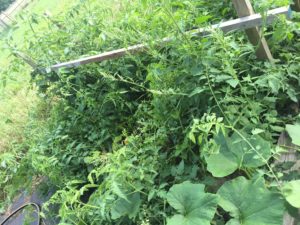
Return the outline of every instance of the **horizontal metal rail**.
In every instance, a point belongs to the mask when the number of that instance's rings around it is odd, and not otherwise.
[[[254,27],[261,26],[264,24],[271,25],[277,17],[280,15],[290,16],[290,7],[281,7],[268,11],[265,20],[261,14],[256,14],[249,16],[220,23],[221,24],[216,24],[209,27],[196,29],[184,33],[189,36],[201,36],[209,34],[211,30],[218,29],[222,30],[225,33],[236,30],[242,30]],[[100,62],[111,59],[119,58],[125,55],[130,54],[134,54],[148,50],[149,45],[145,44],[138,44],[128,47],[106,52],[96,55],[75,60],[67,62],[57,64],[50,67],[54,71],[64,67],[67,68],[77,67],[83,65],[95,62]],[[158,41],[157,44],[160,46],[165,43],[171,42],[174,38],[168,37]]]

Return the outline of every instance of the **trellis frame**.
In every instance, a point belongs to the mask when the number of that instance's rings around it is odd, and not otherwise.
[[[270,61],[274,60],[266,40],[262,34],[261,30],[257,27],[253,27],[245,30],[246,33],[250,42],[256,47],[257,47],[256,52],[257,58],[260,59],[266,59]],[[233,4],[239,17],[243,17],[248,16],[255,14],[254,10],[251,4],[250,0],[233,0]]]
[[[267,16],[265,22],[261,14],[254,14],[236,19],[213,25],[210,27],[205,28],[201,28],[186,32],[185,35],[200,36],[206,35],[213,29],[221,29],[225,33],[236,30],[240,30],[259,27],[264,24],[268,25],[273,23],[276,18],[281,15],[286,15],[284,16],[289,17],[290,11],[290,7],[280,7],[267,12]],[[50,69],[55,72],[61,68],[71,68],[95,62],[101,62],[107,60],[119,58],[124,56],[128,54],[135,54],[146,51],[148,48],[148,44],[139,44],[131,46],[128,47],[106,52],[92,56],[82,58],[75,60],[70,61],[56,64],[51,66]],[[161,46],[164,44],[173,40],[173,38],[168,37],[161,40],[157,41],[157,46]],[[262,53],[266,55],[266,58],[260,57],[259,58],[272,60],[272,56],[270,52],[268,53]],[[246,1],[244,0],[238,0],[241,1]],[[259,36],[255,36],[258,38]],[[252,43],[255,44],[255,42]]]

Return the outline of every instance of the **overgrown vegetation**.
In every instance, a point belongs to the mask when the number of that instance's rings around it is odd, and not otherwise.
[[[41,0],[33,2],[17,15],[15,19],[18,22],[12,26],[11,29],[3,30],[0,37],[0,44],[1,48],[0,55],[0,142],[0,156],[2,165],[0,172],[1,180],[0,203],[0,212],[2,212],[4,203],[3,199],[9,202],[12,195],[18,190],[13,187],[6,187],[6,191],[2,191],[3,187],[7,184],[6,181],[9,180],[19,166],[20,159],[22,159],[31,145],[34,144],[34,140],[41,134],[45,123],[47,123],[48,115],[48,104],[36,96],[36,88],[30,86],[30,79],[31,67],[23,65],[21,69],[20,65],[15,61],[16,59],[10,52],[9,47],[5,43],[5,39],[13,37],[14,43],[21,49],[24,35],[27,34],[27,38],[33,37],[33,33],[27,31],[31,28],[29,21],[32,15],[44,13],[46,11],[54,16],[70,7],[70,0],[65,0],[62,2],[58,0],[54,0],[50,2],[46,0]],[[47,25],[47,22],[41,21],[34,29],[41,29]],[[61,6],[58,9],[56,6],[59,1]],[[20,183],[25,182],[21,178]]]
[[[7,9],[10,5],[10,4],[14,2],[16,0],[0,0],[0,12],[1,12]]]
[[[38,62],[39,68],[32,73],[32,82],[38,89],[45,103],[51,106],[49,118],[42,131],[31,130],[28,148],[22,159],[17,159],[13,171],[7,171],[0,175],[8,177],[0,186],[5,193],[23,177],[48,177],[48,185],[58,189],[46,206],[58,204],[61,224],[136,224],[140,225],[165,224],[169,225],[216,224],[281,225],[283,216],[286,211],[295,216],[294,210],[298,207],[299,173],[284,173],[294,164],[274,164],[279,154],[287,150],[284,146],[275,145],[280,134],[287,127],[294,144],[299,145],[300,130],[299,125],[300,55],[299,15],[291,23],[280,17],[273,27],[265,30],[275,58],[275,63],[256,60],[254,47],[250,45],[241,31],[224,36],[220,31],[213,31],[211,35],[200,38],[186,36],[182,32],[236,16],[230,1],[208,2],[203,0],[183,1],[172,0],[108,1],[85,0],[79,3],[63,15],[54,18],[50,14],[36,15],[30,19],[32,35],[24,43],[25,53]],[[122,47],[137,43],[149,43],[149,50],[142,54],[127,56],[119,59],[53,72],[46,68],[55,63]],[[289,4],[287,1],[255,1],[256,10],[263,12],[270,7]],[[158,48],[154,47],[156,40],[166,36],[174,37],[173,41]],[[38,31],[34,27],[41,21],[47,21],[47,27]],[[7,42],[13,51],[19,50],[12,39]],[[19,67],[24,63],[20,59]]]

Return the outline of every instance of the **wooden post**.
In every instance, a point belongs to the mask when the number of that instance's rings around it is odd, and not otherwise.
[[[300,0],[294,0],[294,5],[292,7],[293,10],[299,12],[300,12]]]
[[[292,145],[292,141],[287,132],[282,132],[280,136],[278,141],[278,145],[282,148],[286,148],[286,152],[281,154],[279,158],[275,161],[275,164],[289,163],[293,162],[294,163],[293,167],[287,170],[281,171],[285,174],[288,174],[294,172],[298,172],[299,174],[300,168],[300,160],[297,159],[297,151],[298,147],[293,144]],[[294,225],[298,224],[299,221],[293,217],[287,212],[284,215],[283,221],[283,225]],[[298,208],[298,213],[300,216],[300,211]]]
[[[263,37],[262,38],[260,30],[258,27],[254,27],[246,30],[246,33],[248,37],[250,42],[255,46],[257,46],[257,49],[256,54],[258,59],[267,59],[273,62],[273,58],[267,43],[266,39]],[[233,3],[239,17],[244,17],[249,16],[255,13],[252,6],[250,1],[248,0],[233,0]]]
[[[38,66],[34,61],[33,59],[32,59],[27,55],[23,53],[19,52],[17,52],[17,51],[13,53],[15,56],[20,58],[26,63],[32,67],[33,69],[37,69],[38,67]]]

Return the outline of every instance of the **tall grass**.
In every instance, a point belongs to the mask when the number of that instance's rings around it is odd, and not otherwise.
[[[34,15],[41,15],[46,12],[56,15],[70,7],[76,1],[68,0],[35,0],[17,16],[17,23],[13,25],[11,30],[5,30],[0,35],[0,116],[0,152],[10,151],[18,143],[22,143],[24,140],[24,131],[29,119],[29,113],[36,106],[38,99],[34,90],[30,86],[30,76],[31,68],[26,66],[22,72],[16,72],[8,67],[13,67],[16,62],[15,58],[9,54],[9,52],[6,48],[5,39],[11,37],[18,46],[22,46],[24,41],[24,36],[30,28],[27,18],[28,18]],[[45,26],[45,23],[40,23],[36,28],[38,29]]]

